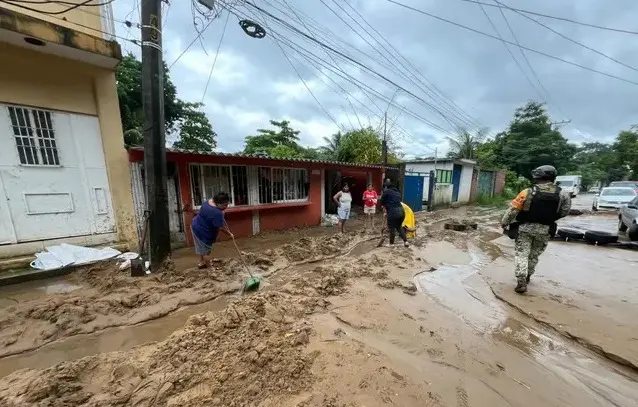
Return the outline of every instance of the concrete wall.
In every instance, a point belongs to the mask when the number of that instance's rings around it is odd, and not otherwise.
[[[132,202],[131,183],[127,154],[123,144],[123,139],[114,71],[66,59],[0,43],[0,53],[2,61],[0,65],[0,102],[95,116],[98,118],[112,202],[114,209],[118,239],[132,247],[136,246],[138,239]]]
[[[470,165],[463,165],[462,168],[461,178],[458,198],[458,202],[462,204],[466,204],[470,202],[473,172],[474,166]]]
[[[472,179],[474,166],[470,164],[462,164],[462,169],[459,188],[458,202],[464,204],[470,202],[472,187]],[[443,184],[439,182],[436,187],[435,192],[434,205],[446,206],[452,202],[452,184]],[[425,173],[435,169],[434,163],[406,163],[406,171]],[[449,161],[436,163],[436,170],[444,170],[453,171],[454,163]],[[429,187],[426,184],[424,188]]]
[[[494,186],[494,193],[495,195],[499,195],[503,194],[504,190],[505,180],[506,175],[505,171],[497,171],[496,174]]]
[[[51,15],[43,12],[55,12],[62,11],[70,7],[71,5],[40,2],[20,3],[19,4],[42,12],[31,11],[17,5],[8,4],[3,2],[0,7],[33,17],[55,24],[73,29],[91,35],[101,37],[103,31],[110,31],[109,23],[102,18],[102,14],[111,14],[111,5],[97,6],[83,6],[62,14]],[[103,3],[96,0],[98,4]]]

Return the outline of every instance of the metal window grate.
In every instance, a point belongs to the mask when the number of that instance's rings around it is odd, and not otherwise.
[[[8,109],[20,162],[21,164],[26,165],[60,166],[60,160],[53,127],[51,112],[37,109],[32,109],[10,106]]]
[[[265,167],[231,166],[221,166],[202,164],[191,164],[191,185],[193,197],[193,206],[198,207],[203,200],[209,199],[221,191],[228,192],[231,198],[230,205],[235,206],[257,205],[274,203],[302,202],[308,200],[309,184],[306,169],[292,169]]]

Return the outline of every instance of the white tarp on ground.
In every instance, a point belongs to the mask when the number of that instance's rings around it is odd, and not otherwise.
[[[121,254],[118,250],[108,247],[100,249],[73,245],[63,243],[63,244],[47,247],[45,252],[36,253],[36,259],[30,264],[32,268],[43,270],[52,270],[70,266],[75,266],[88,264],[113,258]]]

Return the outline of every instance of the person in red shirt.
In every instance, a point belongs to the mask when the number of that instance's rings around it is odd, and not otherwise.
[[[368,224],[370,224],[371,228],[374,229],[374,216],[376,212],[376,207],[378,199],[378,193],[373,189],[373,185],[369,184],[366,191],[364,191],[363,195],[364,209],[364,213],[366,216],[365,226],[367,230]]]

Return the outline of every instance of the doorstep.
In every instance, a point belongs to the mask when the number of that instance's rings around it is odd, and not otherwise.
[[[0,286],[15,284],[30,281],[55,277],[71,273],[78,267],[83,266],[71,266],[54,270],[38,270],[30,267],[30,263],[35,259],[35,255],[0,259]],[[125,253],[128,249],[128,245],[125,243],[113,243],[108,246]],[[98,247],[104,247],[104,245],[98,245]]]

